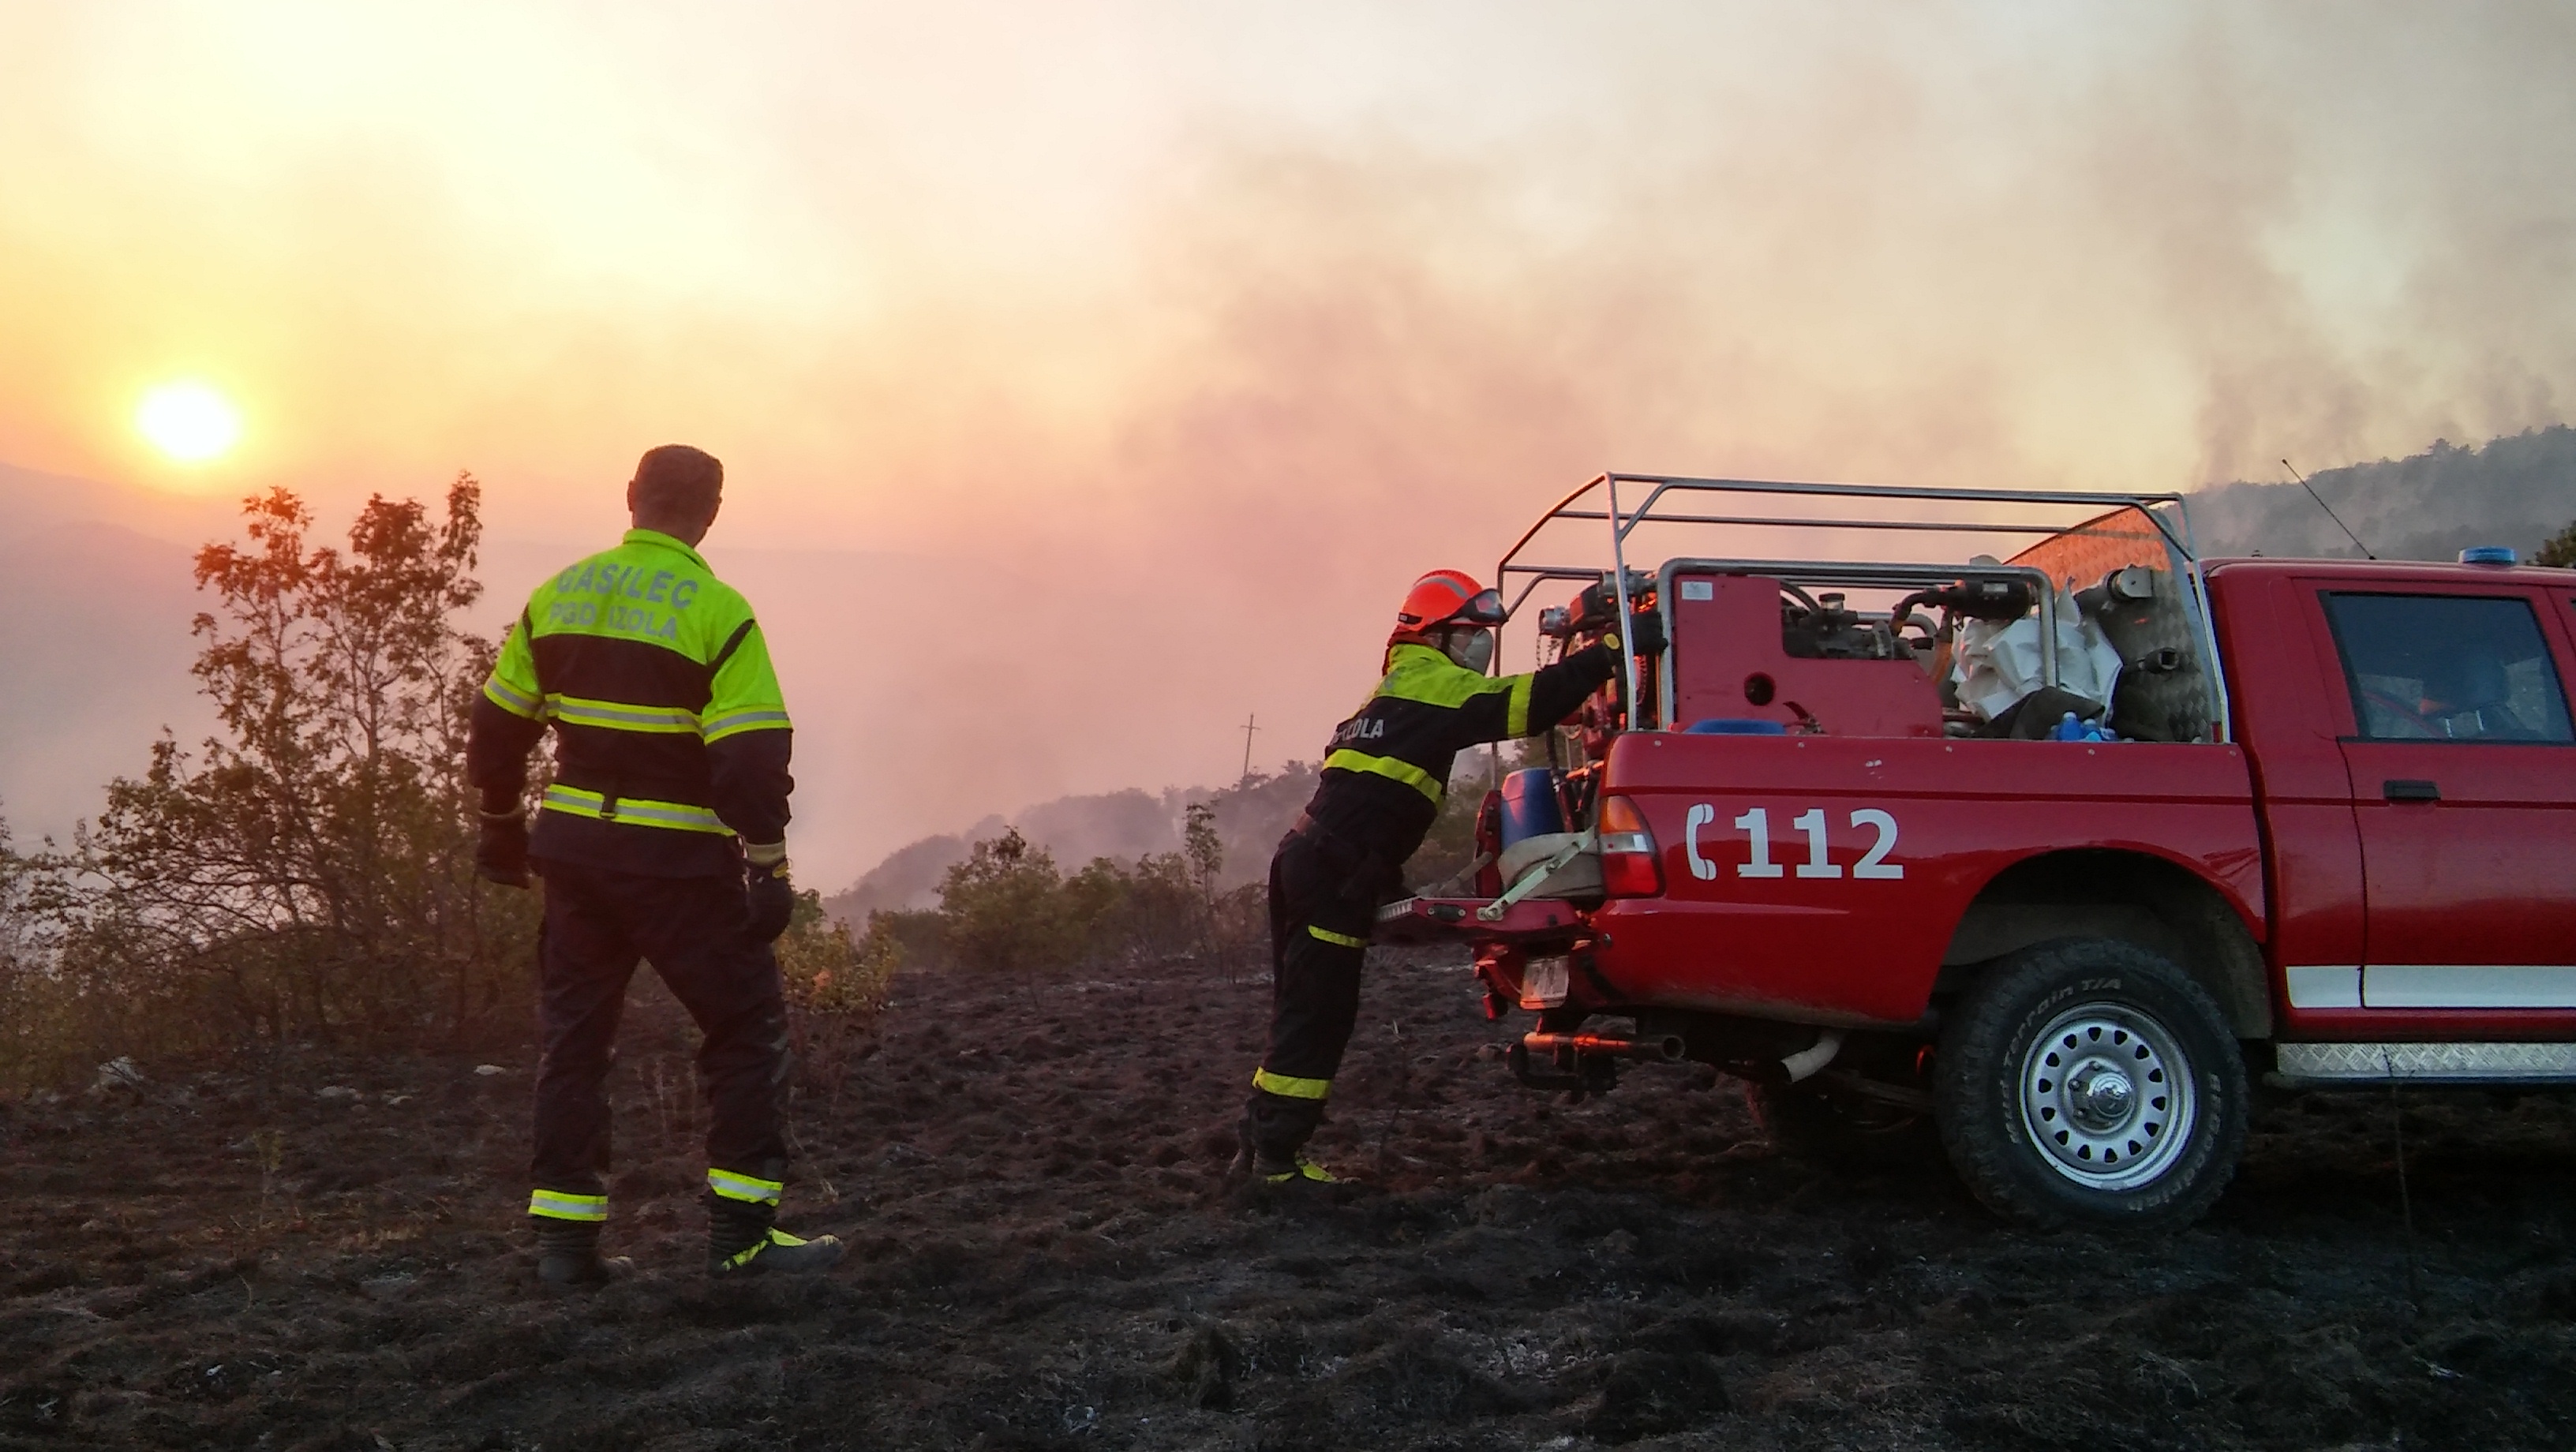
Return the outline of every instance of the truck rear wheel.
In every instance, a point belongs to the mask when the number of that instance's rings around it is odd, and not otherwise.
[[[2160,1229],[2184,1225],[2206,1212],[2231,1178],[2246,1135],[2249,1091],[2243,1061],[2226,1019],[2210,995],[2172,962],[2136,944],[2110,939],[2064,939],[2033,946],[2000,960],[1975,983],[1944,1025],[1935,1072],[1936,1115],[1943,1143],[1957,1172],[1980,1201],[2007,1218],[2042,1227],[2073,1223],[2103,1228]]]

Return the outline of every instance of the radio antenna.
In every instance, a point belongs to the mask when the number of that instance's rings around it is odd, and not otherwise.
[[[2377,556],[2369,548],[2335,513],[2318,493],[2287,459],[2280,460],[2301,486],[2337,526],[2361,551],[2366,559],[2376,560]]]

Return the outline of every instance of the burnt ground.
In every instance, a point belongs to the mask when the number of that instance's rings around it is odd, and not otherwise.
[[[526,1061],[480,1076],[471,1060],[290,1059],[9,1106],[0,1117],[0,1446],[406,1448],[1895,1448],[2561,1448],[2576,1444],[2576,1265],[2570,1257],[2576,1099],[2410,1091],[2404,1105],[2414,1290],[2386,1094],[2290,1097],[2264,1106],[2242,1175],[2209,1221],[2160,1241],[2025,1233],[1995,1223],[1938,1167],[1895,1147],[1873,1168],[1828,1171],[1774,1151],[1735,1090],[1692,1069],[1637,1068],[1614,1095],[1573,1106],[1510,1085],[1458,964],[1377,961],[1324,1159],[1371,1182],[1319,1207],[1248,1204],[1222,1188],[1227,1125],[1252,1061],[1265,987],[1186,965],[1088,983],[910,975],[839,1097],[807,1100],[789,1223],[852,1240],[852,1259],[821,1282],[711,1286],[703,1278],[685,1043],[659,994],[627,1031],[615,1242],[644,1262],[638,1279],[594,1296],[539,1291],[520,1222]]]

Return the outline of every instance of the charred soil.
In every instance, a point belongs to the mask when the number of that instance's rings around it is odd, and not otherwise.
[[[622,1143],[609,1247],[639,1259],[637,1278],[594,1294],[540,1290],[521,1217],[528,1062],[285,1056],[0,1110],[0,1447],[548,1448],[1246,1448],[2565,1448],[2576,1441],[2576,1100],[2557,1094],[2301,1095],[2262,1103],[2243,1170],[2206,1222],[2161,1240],[2017,1232],[1980,1211],[1915,1135],[1832,1170],[1777,1152],[1733,1085],[1691,1068],[1635,1068],[1615,1094],[1574,1105],[1513,1086],[1460,963],[1379,953],[1320,1159],[1361,1182],[1287,1204],[1227,1186],[1230,1125],[1258,1046],[1267,983],[1183,963],[1089,981],[911,974],[837,1091],[804,1096],[786,1224],[853,1243],[842,1270],[817,1281],[718,1286],[705,1280],[688,1036],[657,989],[638,1005],[617,1079]],[[2402,1213],[2392,1116],[2402,1113],[2413,1233]]]

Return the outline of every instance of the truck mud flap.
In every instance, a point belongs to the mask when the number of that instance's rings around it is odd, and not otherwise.
[[[1533,898],[1510,904],[1491,920],[1480,914],[1493,904],[1494,899],[1413,897],[1381,906],[1371,940],[1376,943],[1463,943],[1569,941],[1585,932],[1585,925],[1573,905],[1563,900]]]
[[[1604,1054],[1579,1053],[1569,1050],[1534,1054],[1524,1041],[1508,1046],[1505,1060],[1515,1079],[1526,1088],[1547,1092],[1568,1092],[1580,1098],[1608,1092],[1616,1087],[1619,1072],[1616,1057]]]

